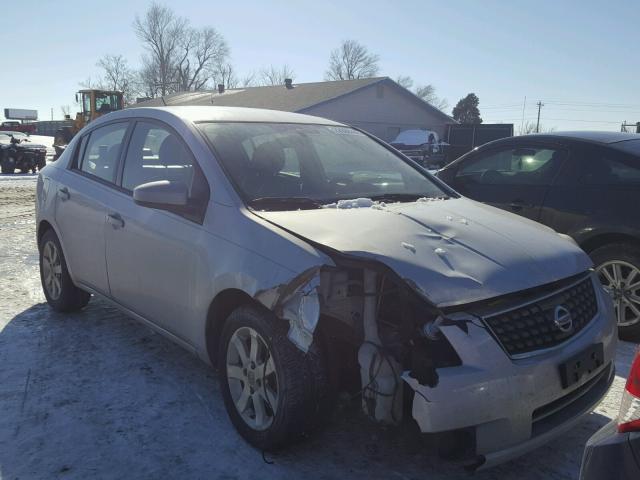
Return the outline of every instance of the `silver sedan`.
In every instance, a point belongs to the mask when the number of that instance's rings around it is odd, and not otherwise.
[[[209,107],[134,108],[105,115],[78,133],[59,160],[39,173],[37,192],[37,231],[43,289],[50,307],[63,312],[80,309],[98,295],[217,367],[226,408],[238,432],[254,446],[270,450],[284,446],[321,424],[339,390],[360,394],[364,412],[377,422],[396,425],[411,417],[422,431],[449,437],[474,467],[484,467],[509,459],[543,443],[571,427],[597,404],[611,384],[616,337],[611,301],[598,282],[588,257],[569,239],[542,225],[464,198],[387,145],[357,129],[320,118],[274,111]]]

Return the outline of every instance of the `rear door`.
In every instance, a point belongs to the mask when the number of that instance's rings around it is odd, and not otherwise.
[[[109,124],[95,129],[82,137],[74,154],[74,158],[69,170],[66,171],[56,193],[56,222],[68,264],[74,280],[92,288],[101,293],[108,295],[109,289],[105,260],[105,240],[104,236],[107,207],[116,187],[116,174],[124,140],[130,123],[125,121]]]
[[[611,148],[596,145],[576,144],[571,149],[570,159],[562,170],[553,187],[549,191],[541,215],[542,222],[560,232],[572,235],[579,242],[593,234],[618,232],[635,235],[640,231],[640,216],[637,211],[640,200],[640,162],[638,158]]]
[[[126,153],[120,181],[122,192],[114,201],[107,212],[108,225],[106,229],[106,258],[112,298],[127,308],[186,340],[191,337],[189,319],[195,302],[194,295],[197,270],[207,265],[206,254],[199,246],[203,238],[202,224],[209,197],[209,186],[192,153],[176,132],[164,124],[145,120],[136,122]],[[133,201],[132,192],[139,185],[158,180],[182,181],[188,186],[190,207],[184,211],[169,211],[140,206]]]
[[[531,144],[518,146],[505,146],[479,152],[475,155],[470,155],[454,167],[454,171],[446,172],[447,182],[465,196],[521,215],[534,220],[538,220],[545,197],[567,155],[566,150],[552,146]]]

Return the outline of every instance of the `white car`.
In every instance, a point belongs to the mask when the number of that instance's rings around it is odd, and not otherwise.
[[[611,301],[592,271],[590,258],[569,239],[540,224],[464,198],[380,141],[353,128],[324,119],[276,111],[213,107],[128,108],[93,121],[75,137],[61,157],[40,172],[37,188],[37,233],[43,289],[50,306],[59,311],[78,310],[96,294],[218,367],[225,404],[234,426],[247,441],[260,448],[274,449],[288,444],[321,422],[337,389],[361,393],[364,412],[380,423],[400,424],[404,418],[414,419],[421,431],[455,437],[474,467],[487,466],[519,455],[570,428],[600,401],[613,379],[616,330]]]

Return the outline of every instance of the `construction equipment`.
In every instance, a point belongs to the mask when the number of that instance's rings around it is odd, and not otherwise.
[[[73,137],[86,125],[97,118],[110,112],[120,110],[124,108],[123,93],[119,91],[110,91],[94,89],[89,89],[85,90],[80,90],[76,95],[76,102],[81,105],[82,111],[77,113],[73,125],[60,128],[56,133],[53,145],[56,151],[56,158],[59,157]]]

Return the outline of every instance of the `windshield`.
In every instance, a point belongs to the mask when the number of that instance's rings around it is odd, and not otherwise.
[[[423,197],[432,198],[449,196],[427,174],[423,173],[359,131],[346,127],[300,124],[222,123],[203,123],[198,125],[213,146],[225,170],[244,198],[250,204],[257,202],[277,204],[280,209],[288,200],[293,208],[316,208],[321,205],[345,199],[366,198],[384,201],[413,201]]]

